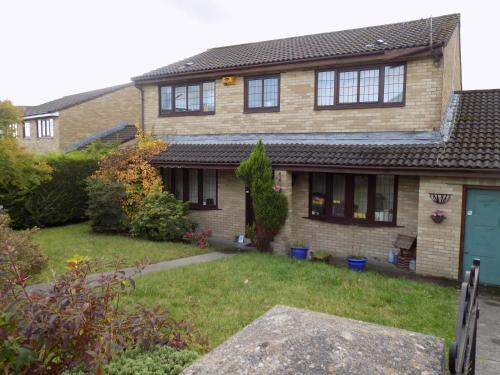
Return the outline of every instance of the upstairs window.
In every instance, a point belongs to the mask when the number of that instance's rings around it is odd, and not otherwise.
[[[23,138],[30,138],[31,134],[31,127],[30,122],[24,122],[23,131]]]
[[[18,134],[18,124],[10,124],[9,127],[9,129],[11,136],[17,138]]]
[[[268,111],[270,112],[279,110],[280,81],[279,76],[267,76],[263,77],[253,77],[245,79],[245,112],[264,112]]]
[[[332,70],[318,71],[316,75],[316,100],[315,107],[318,109],[332,109],[339,108],[402,105],[404,102],[405,78],[405,64],[397,64],[395,65],[384,65],[367,68],[344,69]]]
[[[162,173],[164,189],[174,194],[177,199],[189,202],[192,209],[215,209],[217,206],[217,171],[212,169],[200,169],[162,168]]]
[[[165,115],[180,115],[203,114],[213,114],[215,111],[215,84],[212,80],[208,82],[160,86],[159,90],[160,106],[160,114]]]
[[[52,118],[48,118],[50,119],[41,119],[37,120],[37,134],[38,138],[52,138],[54,135],[54,123]]]
[[[347,223],[360,223],[385,225],[389,224],[396,225],[396,203],[397,181],[396,176],[382,175],[371,176],[363,175],[349,175],[325,173],[312,173],[310,177],[310,217],[334,222]]]

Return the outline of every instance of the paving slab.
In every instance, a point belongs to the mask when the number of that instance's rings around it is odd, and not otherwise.
[[[398,329],[285,306],[278,305],[184,370],[183,375],[292,375],[357,374],[384,375],[409,374],[442,375],[444,370],[444,341],[436,337]]]
[[[214,252],[209,253],[161,262],[147,265],[137,276],[140,276],[149,273],[162,271],[185,266],[194,264],[203,263],[236,255],[232,253]],[[52,283],[43,283],[41,284],[36,284],[29,287],[30,292],[39,290],[41,291],[49,289]],[[88,280],[92,281],[96,280],[103,275],[108,275],[113,273],[114,271],[98,273],[87,276]],[[130,267],[122,269],[128,277],[132,275],[138,270],[134,267]]]
[[[500,375],[500,296],[492,294],[481,294],[480,290],[479,301],[479,305],[480,313],[478,321],[476,367],[476,375]]]

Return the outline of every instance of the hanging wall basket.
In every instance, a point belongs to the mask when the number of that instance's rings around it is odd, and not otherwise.
[[[450,199],[451,198],[451,194],[441,193],[429,193],[429,195],[433,202],[437,203],[438,204],[443,204],[447,203]]]

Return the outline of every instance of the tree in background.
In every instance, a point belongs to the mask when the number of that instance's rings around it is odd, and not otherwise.
[[[272,163],[266,154],[263,142],[260,139],[248,158],[242,161],[236,171],[236,175],[243,180],[250,189],[255,215],[255,230],[254,243],[257,248],[261,250],[269,250],[271,241],[285,222],[288,211],[288,203],[286,197],[280,192],[275,189],[272,167]]]
[[[10,126],[14,124],[19,124],[22,120],[22,115],[21,110],[13,105],[9,100],[0,101],[0,135],[12,135],[12,130]]]
[[[98,169],[92,178],[110,182],[120,182],[125,188],[126,195],[122,202],[123,209],[129,219],[135,214],[145,198],[149,193],[162,191],[162,179],[157,169],[149,163],[153,157],[166,149],[167,145],[162,141],[144,134],[142,130],[138,129],[136,137],[137,143],[133,146],[125,148],[112,150],[101,159]]]

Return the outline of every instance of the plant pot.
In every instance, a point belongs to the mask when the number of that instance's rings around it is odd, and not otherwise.
[[[292,258],[298,259],[301,260],[305,260],[307,257],[308,252],[308,248],[304,247],[291,247],[291,254]]]
[[[432,216],[431,214],[431,219],[436,223],[441,223],[447,218],[444,216]]]
[[[353,270],[356,271],[360,272],[365,270],[366,264],[368,260],[366,257],[360,258],[349,257],[347,260],[348,263],[348,267]]]

